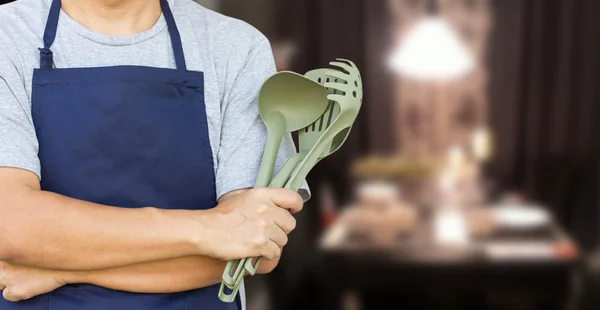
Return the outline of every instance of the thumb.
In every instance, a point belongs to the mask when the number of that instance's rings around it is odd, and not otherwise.
[[[16,301],[14,297],[11,292],[11,289],[7,287],[5,287],[3,291],[3,296],[5,300],[13,302],[17,302]]]
[[[21,300],[23,300],[23,298],[17,294],[13,292],[14,290],[9,287],[8,287],[4,289],[3,294],[4,299],[11,302],[17,302]]]

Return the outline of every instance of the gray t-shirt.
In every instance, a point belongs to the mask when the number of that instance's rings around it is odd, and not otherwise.
[[[276,71],[270,43],[266,37],[247,23],[213,12],[190,0],[169,0],[181,36],[188,69],[205,73],[205,98],[210,138],[215,166],[217,197],[233,190],[252,187],[258,171],[266,138],[266,129],[259,116],[257,106],[257,96],[262,82]],[[51,0],[20,0],[0,7],[0,166],[22,168],[33,172],[42,178],[38,153],[38,144],[31,114],[32,71],[39,66],[39,48],[43,46],[42,39]],[[132,65],[167,68],[176,68],[171,44],[164,16],[151,29],[139,34],[123,36],[107,36],[92,32],[61,12],[56,39],[52,47],[56,68],[92,67]],[[275,172],[296,152],[291,136],[287,136],[283,141],[276,165]],[[305,200],[310,197],[306,184],[300,192]]]

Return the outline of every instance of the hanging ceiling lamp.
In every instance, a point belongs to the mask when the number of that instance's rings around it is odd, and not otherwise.
[[[412,78],[433,80],[457,78],[471,71],[474,67],[474,61],[464,44],[454,32],[448,23],[442,19],[438,13],[437,3],[433,0],[428,0],[427,5],[428,16],[418,23],[407,35],[392,55],[390,62],[392,69],[402,75]]]

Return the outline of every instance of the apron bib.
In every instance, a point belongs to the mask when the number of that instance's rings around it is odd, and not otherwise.
[[[177,67],[172,69],[131,66],[61,69],[54,68],[51,47],[55,39],[60,12],[61,0],[53,0],[44,36],[44,48],[40,49],[40,68],[34,71],[32,97],[32,114],[39,144],[39,154],[42,170],[41,186],[44,190],[87,201],[126,208],[137,208],[149,206],[166,209],[190,210],[209,209],[217,206],[213,162],[204,99],[204,76],[202,72],[192,72],[187,70],[180,36],[167,0],[159,0],[167,23]],[[218,298],[219,285],[176,294],[140,294],[116,291],[91,285],[67,285],[51,293],[39,296],[27,301],[11,303],[0,297],[0,310],[195,310],[199,309],[222,310],[240,309],[240,299],[235,303],[223,303]]]

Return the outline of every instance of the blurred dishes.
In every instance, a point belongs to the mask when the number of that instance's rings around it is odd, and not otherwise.
[[[390,233],[396,236],[401,236],[409,234],[414,230],[416,225],[417,219],[417,215],[415,209],[405,204],[399,203],[395,205],[391,205],[385,210],[380,214],[384,219],[381,226],[378,228],[376,227],[374,232],[390,230]]]
[[[399,187],[392,183],[384,182],[366,182],[358,187],[358,204],[364,206],[371,207],[386,206],[397,203],[400,198]]]
[[[545,227],[551,224],[551,216],[549,212],[543,208],[535,206],[522,205],[501,205],[492,209],[494,220],[499,227],[508,229],[521,230],[537,229]]]
[[[519,242],[495,242],[487,243],[484,248],[485,253],[490,259],[497,260],[527,260],[552,259],[556,257],[556,254],[552,243],[542,242],[521,241]]]
[[[360,239],[369,241],[375,244],[384,246],[393,244],[399,237],[408,235],[413,232],[417,221],[417,215],[414,208],[399,202],[393,204],[383,205],[354,205],[345,210],[341,218],[341,222],[349,234]]]
[[[495,222],[494,215],[491,210],[484,208],[478,208],[471,210],[467,211],[467,224],[468,230],[470,235],[476,238],[483,237],[487,237],[492,235],[496,231],[497,227],[497,223]]]

